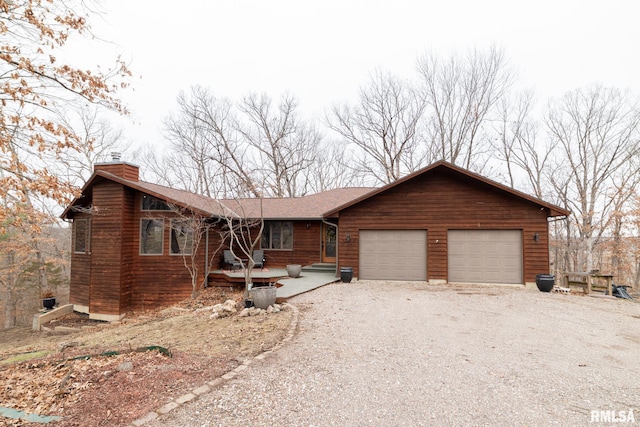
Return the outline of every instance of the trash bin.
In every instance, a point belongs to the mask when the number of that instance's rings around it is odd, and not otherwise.
[[[353,277],[353,268],[351,267],[341,267],[340,269],[341,279],[343,283],[350,283]]]
[[[554,275],[546,274],[537,274],[536,277],[536,284],[539,290],[543,292],[550,292],[553,288],[555,283],[555,279]]]

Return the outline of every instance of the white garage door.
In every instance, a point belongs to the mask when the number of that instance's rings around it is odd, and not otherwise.
[[[427,277],[427,230],[361,230],[359,234],[360,241],[359,250],[359,278],[373,280],[411,280],[424,281]]]
[[[448,235],[448,282],[523,284],[523,265],[522,232],[518,230],[449,230]]]

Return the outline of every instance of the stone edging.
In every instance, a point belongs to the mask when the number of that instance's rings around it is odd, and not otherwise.
[[[259,361],[264,359],[269,355],[283,347],[284,344],[292,340],[298,325],[299,311],[297,307],[287,302],[287,307],[293,311],[293,317],[289,328],[285,336],[280,343],[277,344],[272,348],[263,352],[244,362],[229,372],[197,388],[186,394],[174,399],[168,403],[154,411],[148,413],[142,417],[135,420],[130,425],[136,427],[142,426],[168,413],[186,403],[192,401],[202,395],[223,384],[223,383],[236,377],[255,361]]]

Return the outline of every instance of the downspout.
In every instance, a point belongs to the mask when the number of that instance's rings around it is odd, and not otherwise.
[[[209,250],[208,252],[209,246],[209,232],[210,228],[209,224],[206,225],[205,240],[205,260],[204,273],[205,271],[204,278],[204,284],[203,288],[207,287],[208,283],[209,267],[209,255],[208,257]]]
[[[329,225],[336,228],[336,261],[335,276],[337,277],[339,276],[338,272],[339,272],[338,262],[339,258],[339,240],[338,236],[339,236],[338,230],[339,232],[338,225],[334,224],[328,221],[321,217],[321,221],[325,224]]]

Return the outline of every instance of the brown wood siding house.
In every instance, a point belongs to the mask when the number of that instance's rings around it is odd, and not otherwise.
[[[288,228],[290,245],[264,247],[267,267],[284,267],[288,264],[337,263],[338,267],[352,267],[357,278],[391,280],[424,280],[435,282],[529,283],[535,281],[535,275],[549,271],[548,218],[570,215],[568,211],[504,186],[445,162],[439,162],[381,188],[343,188],[297,198],[215,200],[199,195],[138,180],[138,167],[118,161],[97,164],[93,175],[85,185],[80,196],[66,210],[61,217],[73,221],[73,241],[71,271],[70,300],[78,311],[89,313],[95,319],[111,320],[120,318],[129,311],[139,311],[176,303],[191,296],[191,279],[182,255],[172,253],[171,221],[180,217],[175,211],[144,207],[144,200],[156,200],[211,219],[219,218],[227,212],[242,212],[246,218],[263,218],[267,227]],[[206,254],[211,256],[222,248],[220,235],[213,226],[208,235],[209,247],[202,242],[195,254],[199,283],[205,283],[205,271],[222,268],[221,255],[213,257],[213,263],[206,267]],[[148,228],[154,237],[151,254],[141,236]]]
[[[171,254],[171,220],[184,218],[189,212],[214,220],[224,215],[223,211],[243,212],[247,218],[264,218],[265,224],[286,223],[291,227],[293,239],[290,247],[278,248],[265,248],[266,265],[274,268],[294,264],[306,265],[323,261],[322,233],[325,227],[322,221],[322,212],[368,192],[371,188],[338,189],[302,198],[268,199],[255,199],[217,201],[203,196],[138,180],[138,167],[118,161],[111,163],[96,164],[94,173],[82,189],[81,195],[65,210],[62,217],[72,222],[74,240],[80,225],[90,224],[87,234],[88,242],[78,250],[73,242],[71,266],[70,301],[77,311],[89,313],[91,318],[105,320],[119,319],[128,312],[145,310],[176,303],[190,297],[192,289],[191,277],[184,264],[183,256]],[[205,283],[205,272],[223,268],[221,250],[229,247],[221,244],[221,234],[213,227],[195,252],[195,262],[198,266],[198,283]],[[151,254],[143,253],[141,239],[143,225],[150,221],[157,222],[161,241]],[[143,198],[153,198],[171,205],[171,210],[143,209]],[[207,254],[213,261],[207,266]],[[209,243],[205,249],[206,239]]]
[[[385,279],[426,280],[436,283],[460,281],[474,283],[533,283],[537,274],[547,274],[549,268],[548,217],[565,217],[571,212],[527,195],[445,162],[439,162],[326,213],[326,217],[339,221],[339,265],[352,267],[356,277]]]

